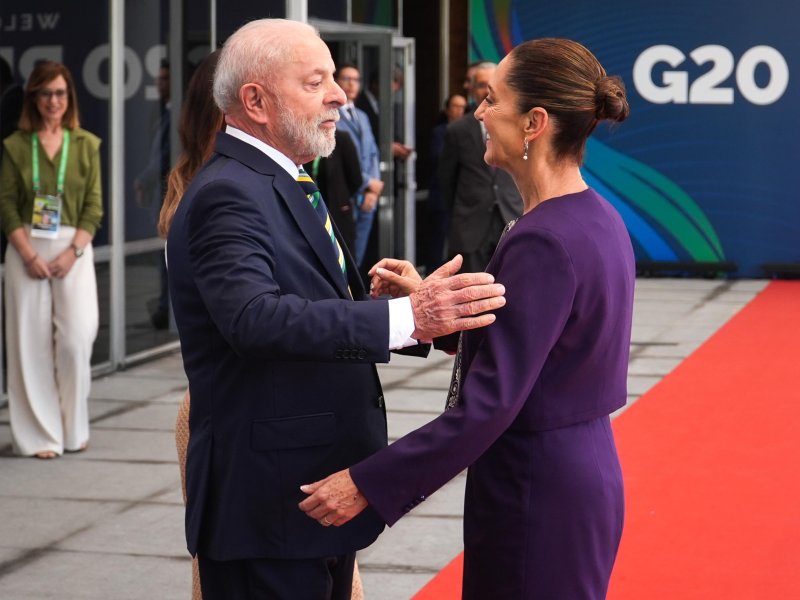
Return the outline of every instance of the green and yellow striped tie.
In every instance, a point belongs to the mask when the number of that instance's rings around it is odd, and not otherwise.
[[[340,267],[347,282],[345,259],[343,251],[335,236],[329,213],[323,200],[320,192],[315,182],[301,166],[299,169],[299,174],[297,179],[311,204],[322,222],[334,249]]]

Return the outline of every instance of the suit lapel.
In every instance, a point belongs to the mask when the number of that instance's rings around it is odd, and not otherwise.
[[[309,245],[317,256],[342,297],[349,298],[348,290],[330,239],[316,212],[298,183],[279,165],[255,147],[221,132],[217,137],[216,151],[239,161],[255,171],[272,177],[277,197],[286,205]],[[336,230],[337,239],[342,239]],[[347,264],[348,271],[352,265]]]
[[[281,169],[283,175],[277,173],[273,184],[278,194],[283,200],[309,244],[320,260],[333,283],[344,298],[349,297],[345,280],[337,260],[332,243],[319,217],[297,182]],[[335,230],[336,238],[341,240],[340,234]],[[351,265],[347,265],[348,270]]]
[[[480,122],[471,115],[468,116],[471,120],[469,129],[472,142],[477,145],[478,151],[476,154],[483,165],[486,171],[493,180],[496,169],[486,164],[483,158],[485,151],[486,145]]]

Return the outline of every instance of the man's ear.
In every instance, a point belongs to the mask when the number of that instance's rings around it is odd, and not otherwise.
[[[524,119],[523,126],[526,139],[532,140],[540,136],[547,127],[549,123],[549,115],[545,109],[541,107],[534,107],[525,114],[523,118]]]
[[[240,88],[239,94],[242,110],[250,121],[264,125],[269,121],[269,107],[270,103],[266,92],[260,84],[254,83],[247,83]]]

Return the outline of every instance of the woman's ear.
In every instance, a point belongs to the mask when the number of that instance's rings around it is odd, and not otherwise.
[[[545,109],[540,107],[534,107],[523,116],[524,121],[523,125],[526,139],[532,140],[538,137],[546,129],[549,122],[549,115]]]

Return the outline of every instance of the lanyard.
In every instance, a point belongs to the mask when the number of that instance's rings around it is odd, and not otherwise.
[[[69,149],[70,131],[65,129],[63,133],[63,138],[60,163],[57,178],[57,193],[58,197],[63,197],[66,166]],[[39,144],[37,132],[32,132],[32,157],[33,187],[34,195],[38,194],[40,188],[39,181],[39,157],[38,148]]]
[[[313,161],[312,166],[312,174],[311,176],[312,178],[316,183],[317,179],[319,169],[320,158],[320,156],[316,156]]]

